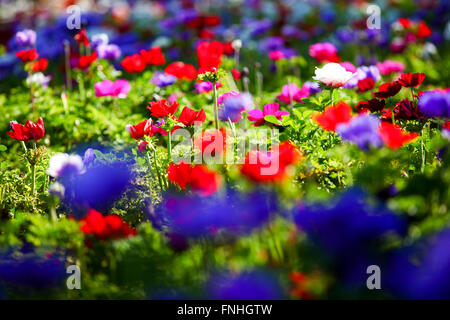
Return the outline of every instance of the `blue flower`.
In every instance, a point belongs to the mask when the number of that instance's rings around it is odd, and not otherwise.
[[[165,87],[174,84],[177,80],[177,78],[175,76],[171,75],[165,73],[160,71],[161,72],[156,72],[151,80],[152,83],[159,87]]]
[[[262,226],[269,221],[276,209],[276,195],[265,191],[256,191],[248,194],[244,194],[234,190],[227,190],[224,194],[218,193],[208,197],[204,197],[197,195],[184,196],[170,195],[166,195],[160,205],[153,210],[150,210],[149,217],[154,227],[161,230],[191,238],[208,237],[214,236],[221,232],[232,235],[237,234],[244,234]]]
[[[228,119],[233,122],[237,122],[242,118],[241,113],[250,106],[252,105],[252,97],[248,94],[241,94],[237,95],[231,96],[225,98],[219,112],[219,119],[224,121],[228,121]]]
[[[344,256],[353,253],[367,252],[372,245],[381,240],[388,233],[392,233],[402,234],[404,231],[404,223],[402,219],[381,205],[377,206],[371,205],[368,201],[366,193],[357,188],[352,188],[340,195],[340,197],[328,204],[313,204],[299,205],[293,212],[295,222],[309,237],[313,242],[324,249],[333,256]]]
[[[58,287],[64,288],[66,275],[65,261],[59,257],[55,257],[51,256],[47,258],[39,256],[33,253],[24,255],[20,257],[16,257],[8,253],[0,254],[0,282],[4,283],[6,288],[15,288],[24,290],[28,289],[41,290]]]
[[[444,92],[437,92],[429,91],[424,93],[420,96],[418,105],[421,112],[428,117],[450,118],[450,91]]]
[[[253,270],[234,275],[228,272],[211,276],[207,284],[207,296],[210,298],[220,300],[270,300],[283,299],[284,297],[282,288],[275,275],[270,272],[261,270]]]
[[[361,150],[368,151],[370,147],[374,147],[378,148],[383,146],[383,141],[378,133],[378,128],[380,124],[380,120],[376,116],[368,114],[363,114],[354,118],[348,123],[339,125],[335,131],[341,136],[343,140],[349,141],[357,145]]]
[[[450,299],[450,275],[448,271],[450,267],[450,230],[448,229],[428,239],[417,242],[415,245],[400,249],[391,259],[386,274],[386,288],[399,297],[406,299]]]

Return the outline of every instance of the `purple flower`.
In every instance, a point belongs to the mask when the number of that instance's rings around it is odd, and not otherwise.
[[[299,56],[296,50],[292,48],[281,48],[280,50],[283,54],[284,58],[289,59],[293,57]]]
[[[87,148],[84,154],[83,161],[84,165],[86,165],[94,161],[95,159],[95,154],[94,149],[91,148]]]
[[[356,34],[351,29],[345,28],[343,29],[341,29],[336,32],[336,38],[340,41],[346,44],[346,43],[350,43],[355,41],[356,39]]]
[[[271,51],[274,51],[283,49],[284,45],[284,40],[282,37],[274,36],[270,36],[272,37],[268,37],[261,41],[259,46],[261,51],[267,53]]]
[[[34,46],[36,42],[36,33],[34,30],[26,29],[27,30],[23,30],[16,33],[15,38],[17,43],[21,46]]]
[[[302,88],[306,88],[309,89],[309,94],[311,95],[317,93],[321,91],[319,83],[317,82],[306,81],[303,85]]]
[[[265,19],[261,20],[244,20],[243,23],[248,29],[252,37],[255,37],[260,36],[264,34],[270,30],[272,26],[272,21],[269,19]]]
[[[91,43],[91,45],[94,50],[100,46],[105,45],[107,45],[109,42],[109,38],[107,34],[103,33],[99,34],[97,34],[92,36]]]
[[[97,82],[94,86],[96,94],[96,97],[110,96],[114,97],[125,98],[130,90],[130,85],[128,81],[124,79],[119,79],[114,82],[110,80],[105,80],[101,82]]]
[[[283,26],[281,31],[283,35],[283,36],[288,37],[297,38],[297,39],[301,37],[301,30],[294,26],[290,25],[287,25]]]
[[[174,84],[177,80],[176,76],[170,75],[165,73],[161,71],[157,72],[156,72],[151,80],[152,83],[159,87],[165,87]]]
[[[433,118],[431,117],[450,118],[450,91],[443,92],[439,92],[427,91],[420,96],[418,105],[421,112],[428,117]]]
[[[117,45],[113,44],[101,44],[96,48],[99,58],[101,58],[111,60],[115,60],[119,58],[121,55],[121,51],[119,47]]]
[[[211,82],[207,81],[202,81],[204,82],[199,82],[195,83],[195,88],[194,92],[199,93],[197,94],[205,93],[209,92],[213,90],[213,85]]]
[[[370,147],[380,147],[384,144],[382,140],[378,133],[378,128],[380,124],[380,120],[376,116],[368,114],[361,114],[352,119],[349,123],[338,125],[336,132],[341,136],[343,140],[349,141],[355,144],[361,149],[365,151],[368,151]]]
[[[219,118],[224,121],[228,121],[228,119],[233,122],[237,122],[242,118],[241,112],[249,108],[253,104],[251,96],[248,94],[244,93],[237,95],[232,95],[224,98],[222,102],[222,106],[219,112]]]
[[[347,82],[344,86],[344,88],[348,88],[348,89],[356,87],[359,81],[367,78],[371,78],[375,82],[381,79],[380,71],[377,67],[373,65],[374,66],[362,66],[357,68],[356,75]]]

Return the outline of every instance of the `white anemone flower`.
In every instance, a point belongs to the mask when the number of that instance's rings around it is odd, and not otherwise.
[[[84,164],[82,158],[78,155],[71,155],[64,153],[60,153],[53,155],[50,159],[49,163],[49,167],[46,172],[51,176],[57,178],[64,176],[81,174],[85,171]]]
[[[37,72],[27,77],[26,82],[29,86],[30,83],[37,84],[38,84],[46,88],[48,85],[52,77],[49,75],[50,76],[45,76],[43,73],[39,72]]]
[[[314,80],[316,80],[328,86],[331,86],[335,88],[339,88],[349,81],[356,73],[353,73],[348,71],[338,63],[329,63],[320,68],[316,67]]]

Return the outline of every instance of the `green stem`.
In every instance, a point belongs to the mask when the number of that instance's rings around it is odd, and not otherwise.
[[[157,162],[157,157],[156,148],[153,147],[153,153],[154,163],[158,179],[159,184],[162,192],[164,189],[162,182],[161,174],[159,168],[159,166]],[[149,156],[148,154],[148,158],[150,162]],[[150,166],[151,168],[151,163]]]
[[[146,152],[146,157],[149,168],[150,171],[153,178],[154,179],[155,179],[155,175],[154,171],[152,167],[151,160],[149,152]],[[161,191],[163,191],[163,187],[160,175],[159,174],[159,170],[158,173],[157,177],[158,181]],[[156,166],[156,157],[155,159],[155,168]]]
[[[32,186],[32,192],[31,190],[33,197],[35,194],[36,178],[36,165],[31,165],[32,182],[31,188]]]
[[[168,151],[167,149],[168,164],[172,163],[171,162],[172,143],[171,142],[171,130],[168,130]]]
[[[216,83],[213,83],[213,95],[214,111],[215,127],[217,131],[219,129],[218,120],[218,113],[217,98],[217,94]]]
[[[393,106],[390,107],[391,112],[392,124],[395,124],[395,119]]]
[[[21,144],[24,150],[25,156],[27,153],[27,149],[26,145],[24,141],[21,141]],[[31,171],[30,166],[27,166],[28,172],[30,173]]]
[[[331,106],[335,105],[334,104],[333,99],[333,93],[334,89],[330,89],[330,94]]]
[[[422,158],[421,165],[421,173],[424,173],[426,162],[426,150],[424,146],[425,135],[426,131],[427,123],[424,123],[421,134],[421,160]],[[427,134],[429,137],[429,121],[428,124],[428,129]]]
[[[391,99],[389,96],[389,107],[391,111],[392,124],[395,124],[394,106],[391,103]]]

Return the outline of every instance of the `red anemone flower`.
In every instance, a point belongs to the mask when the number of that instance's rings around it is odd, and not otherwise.
[[[202,155],[205,155],[205,153],[209,156],[224,155],[226,151],[227,139],[227,132],[223,127],[218,130],[207,130],[202,132],[201,136],[195,139],[194,143],[196,147],[200,150]]]
[[[432,35],[432,30],[427,26],[425,22],[421,21],[420,20],[417,31],[416,36],[421,39],[428,37]]]
[[[134,54],[126,57],[121,61],[121,65],[126,72],[131,73],[137,73],[141,72],[145,69],[146,65],[144,59],[138,54]]]
[[[37,53],[35,48],[31,49],[25,50],[21,50],[17,52],[15,52],[16,57],[17,57],[23,62],[27,62],[35,60],[39,57],[39,54]]]
[[[312,117],[313,121],[317,123],[325,130],[330,131],[334,131],[338,125],[342,123],[346,123],[350,121],[352,117],[352,110],[350,106],[344,102],[341,102],[334,106],[330,106],[326,107],[324,111],[320,113],[319,112],[315,113]]]
[[[401,89],[401,84],[396,81],[389,83],[385,83],[383,84],[378,87],[378,92],[373,93],[373,94],[376,98],[383,99],[390,98],[388,97],[395,96]]]
[[[365,92],[374,88],[375,84],[374,80],[371,78],[368,78],[358,81],[357,85],[359,90],[362,92]]]
[[[170,104],[165,99],[154,102],[149,102],[150,105],[146,108],[150,110],[152,116],[159,118],[162,118],[167,116],[172,115],[176,112],[178,108],[178,104],[175,102],[172,104]]]
[[[132,228],[126,223],[122,219],[119,215],[110,215],[104,216],[100,213],[94,209],[90,209],[86,217],[80,220],[81,224],[82,223],[80,228],[83,233],[87,235],[92,235],[99,240],[104,240],[125,238],[136,235],[136,230]]]
[[[42,58],[38,60],[34,62],[33,61],[32,67],[32,71],[37,72],[41,72],[45,71],[48,66],[48,61],[46,58]]]
[[[152,136],[153,136],[152,127],[152,121],[153,120],[149,119],[141,122],[136,125],[128,125],[124,128],[129,132],[131,137],[137,140],[138,140],[142,139],[145,135]]]
[[[166,74],[170,74],[175,76],[179,79],[185,79],[190,81],[195,79],[197,76],[197,72],[196,68],[192,65],[183,63],[184,62],[177,61],[179,62],[174,62],[168,65],[164,70]]]
[[[140,54],[145,63],[149,66],[152,65],[163,65],[166,63],[164,53],[163,55],[162,51],[160,47],[153,47],[147,51],[143,50],[140,51]]]
[[[383,110],[383,109],[385,105],[385,100],[379,100],[375,98],[374,98],[367,101],[360,101],[358,104],[355,108],[358,112],[362,112],[367,111],[374,113]]]
[[[203,109],[199,111],[194,110],[189,108],[190,107],[184,107],[178,119],[178,121],[182,123],[186,126],[191,126],[196,122],[204,122],[206,118],[206,115]]]
[[[173,183],[177,185],[182,189],[186,189],[189,185],[194,191],[197,191],[203,195],[207,196],[212,194],[216,192],[220,185],[220,176],[215,172],[210,170],[204,165],[196,165],[192,167],[190,166],[192,165],[182,162],[178,164],[170,164],[167,170],[169,180]]]
[[[86,29],[83,28],[79,33],[74,36],[74,39],[79,45],[82,44],[85,46],[89,46],[90,43],[89,40],[86,30]]]
[[[224,52],[222,43],[215,41],[210,42],[204,41],[197,46],[197,53],[199,65],[199,69],[198,73],[203,73],[213,68],[219,68],[221,62],[221,58]]]
[[[423,73],[402,73],[397,81],[404,87],[417,87],[422,83],[425,78],[425,74]]]
[[[7,133],[11,138],[20,141],[24,141],[35,140],[36,142],[43,138],[45,134],[45,131],[43,119],[40,117],[36,123],[34,123],[29,120],[23,126],[15,121],[11,121],[10,124],[12,131]]]
[[[80,57],[77,63],[77,68],[83,70],[89,68],[92,63],[97,60],[97,52],[95,52],[90,55]]]
[[[297,164],[303,157],[300,150],[288,141],[286,141],[271,150],[271,152],[266,152],[259,150],[254,150],[248,153],[242,166],[240,172],[250,180],[257,183],[279,182],[290,176],[289,173],[288,167]]]
[[[387,146],[392,149],[397,149],[408,143],[412,141],[419,136],[417,133],[409,133],[404,131],[401,126],[397,125],[387,122],[382,122],[378,130],[381,137],[386,145]]]
[[[236,69],[232,69],[231,72],[233,76],[233,77],[236,81],[240,80],[242,75],[241,76],[241,72],[240,72]]]

